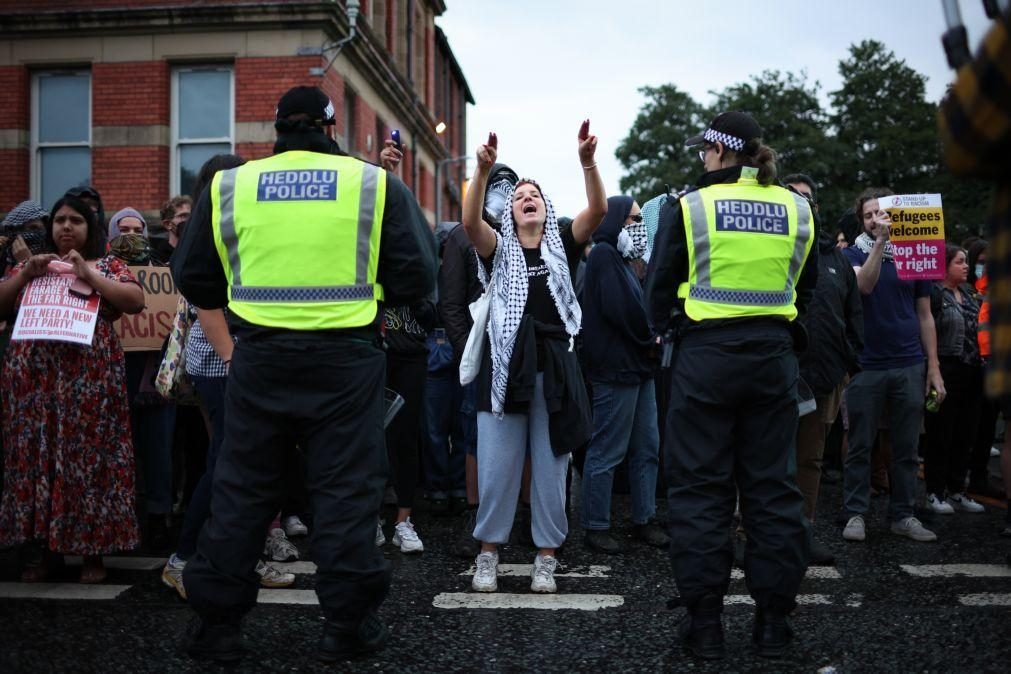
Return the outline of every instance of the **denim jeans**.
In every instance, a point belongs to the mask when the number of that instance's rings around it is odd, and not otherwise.
[[[465,406],[465,389],[460,386],[458,370],[453,368],[444,368],[436,372],[429,372],[425,391],[424,430],[422,460],[425,493],[433,497],[462,497],[466,496],[465,479],[465,458],[469,445],[473,444],[474,435],[464,422],[462,413]],[[470,421],[474,424],[474,416],[472,411]]]
[[[644,524],[655,516],[655,497],[658,468],[659,440],[654,381],[650,379],[637,385],[623,385],[593,382],[593,434],[587,449],[582,478],[582,526],[589,530],[607,530],[610,526],[611,495],[615,469],[628,453],[629,459],[629,484],[631,495],[633,524]]]
[[[892,523],[913,516],[919,465],[917,455],[920,429],[924,406],[925,376],[925,365],[921,363],[909,367],[884,370],[866,370],[856,374],[846,390],[846,400],[849,422],[849,450],[846,457],[844,472],[844,512],[847,517],[866,514],[869,508],[871,475],[871,455],[882,412],[887,407],[889,414],[889,430],[892,440],[892,459],[890,473],[891,496],[888,515]]]

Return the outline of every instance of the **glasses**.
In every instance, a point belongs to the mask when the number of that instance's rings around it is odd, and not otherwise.
[[[642,213],[636,213],[638,214],[628,216],[628,219],[635,223],[640,224],[643,222],[643,218],[641,214]]]
[[[698,152],[698,156],[701,162],[705,163],[706,154],[714,148],[708,145]]]

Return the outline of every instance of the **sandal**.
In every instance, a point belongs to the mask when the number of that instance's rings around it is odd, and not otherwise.
[[[101,583],[106,580],[107,574],[101,556],[86,556],[84,559],[79,582],[83,584],[96,584]]]

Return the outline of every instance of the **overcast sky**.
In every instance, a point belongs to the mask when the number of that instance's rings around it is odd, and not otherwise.
[[[638,87],[672,83],[706,105],[712,102],[711,90],[718,90],[768,69],[805,72],[821,84],[823,104],[827,106],[827,93],[840,87],[838,62],[848,55],[848,46],[869,37],[883,42],[911,67],[928,77],[927,97],[938,101],[952,76],[939,38],[946,28],[940,0],[635,0],[447,0],[448,11],[438,19],[461,66],[477,103],[468,109],[468,155],[494,130],[499,136],[499,158],[521,174],[538,180],[560,214],[573,215],[586,205],[581,170],[578,164],[576,135],[582,118],[591,118],[591,131],[600,137],[597,159],[609,195],[617,194],[621,168],[613,152],[628,132],[643,102]],[[960,0],[962,14],[974,51],[989,25],[980,0]]]

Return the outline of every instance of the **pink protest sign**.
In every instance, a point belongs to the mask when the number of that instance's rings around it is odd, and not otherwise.
[[[70,294],[69,289],[76,279],[74,274],[51,273],[31,280],[26,287],[11,339],[16,340],[49,340],[91,345],[97,322],[100,296],[94,292],[86,299]]]
[[[879,198],[879,208],[888,212],[891,218],[890,236],[898,278],[905,280],[939,280],[945,277],[945,238],[941,194],[919,194],[886,196]]]

